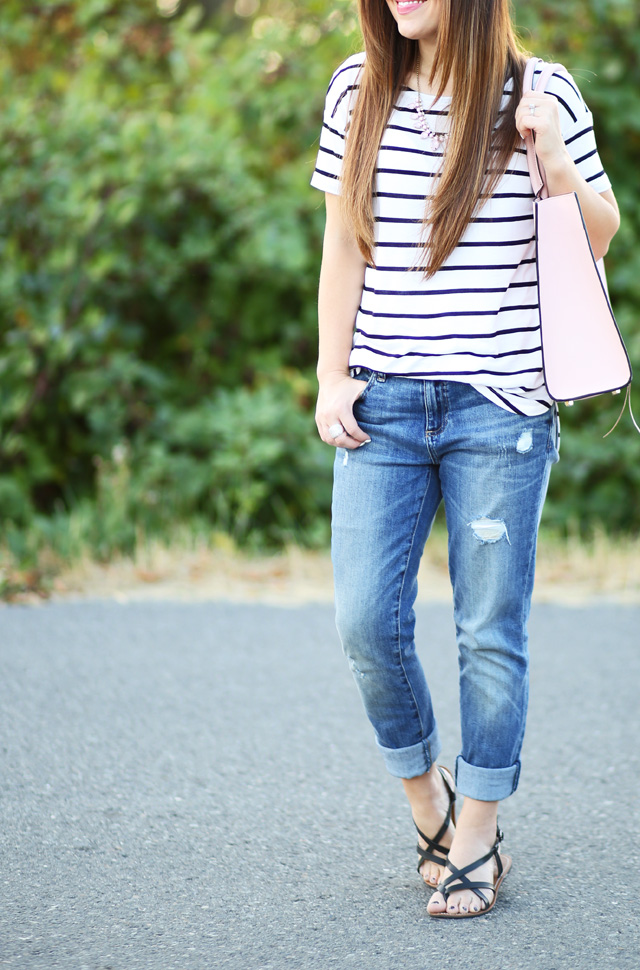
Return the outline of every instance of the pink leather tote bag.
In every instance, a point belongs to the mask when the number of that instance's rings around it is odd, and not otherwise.
[[[608,392],[616,393],[630,384],[632,377],[630,362],[608,298],[602,262],[596,264],[576,192],[549,198],[543,165],[535,154],[534,138],[530,132],[525,140],[529,170],[535,195],[534,207],[538,289],[544,375],[548,392],[554,400],[567,402]],[[536,88],[543,92],[556,66],[532,58],[527,62],[523,82],[523,93],[533,90],[534,71],[539,62],[543,66]]]

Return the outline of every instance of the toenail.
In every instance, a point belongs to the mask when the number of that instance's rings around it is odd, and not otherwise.
[[[462,911],[466,912],[468,911],[467,907],[462,906]]]

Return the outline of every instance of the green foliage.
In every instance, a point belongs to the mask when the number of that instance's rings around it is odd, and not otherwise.
[[[282,376],[311,367],[315,342],[315,295],[322,222],[319,200],[306,184],[317,120],[298,96],[307,74],[319,100],[329,68],[310,65],[314,44],[333,46],[332,30],[262,21],[251,44],[242,32],[222,39],[216,31],[193,32],[196,16],[164,23],[149,3],[81,2],[32,5],[27,15],[17,2],[4,9],[0,135],[0,235],[3,257],[0,269],[0,311],[4,341],[0,357],[1,517],[25,529],[35,512],[71,507],[93,494],[98,505],[96,547],[132,545],[141,508],[147,525],[160,528],[168,517],[202,513],[243,541],[309,540],[319,531],[309,516],[327,508],[331,457],[316,440],[310,414],[313,392],[307,380]],[[103,516],[105,461],[122,446],[133,459],[123,507]],[[290,70],[282,71],[276,42],[303,50]],[[152,511],[143,498],[160,488],[164,512]],[[195,454],[190,442],[201,435]]]
[[[97,504],[100,514],[92,544],[104,559],[117,549],[133,550],[137,534],[168,534],[173,522],[195,518],[213,523],[239,543],[258,542],[279,545],[289,542],[313,544],[327,540],[328,525],[317,522],[317,508],[326,508],[330,500],[324,448],[314,433],[313,421],[299,402],[309,394],[306,380],[292,377],[251,389],[221,390],[216,396],[178,414],[172,405],[159,405],[145,446],[136,450],[124,443],[115,446],[108,460],[99,459]]]
[[[337,63],[358,46],[351,0],[309,0],[303,7],[278,0],[237,0],[234,17],[229,3],[207,0],[205,24],[200,3],[141,0],[73,0],[32,3],[4,0],[0,31],[0,520],[17,556],[35,554],[27,534],[82,508],[83,531],[101,556],[132,548],[138,535],[165,531],[171,522],[196,517],[244,542],[320,541],[326,534],[332,452],[317,441],[312,420],[316,289],[323,221],[322,200],[309,186],[326,84]],[[537,52],[562,60],[577,74],[596,120],[603,157],[624,213],[623,226],[607,260],[613,299],[636,366],[640,371],[640,218],[633,203],[640,141],[640,16],[632,0],[571,0],[563,5],[517,3],[518,17]],[[564,419],[563,460],[552,478],[548,518],[555,523],[602,521],[611,527],[635,530],[640,524],[637,496],[640,444],[626,421],[603,444],[599,434],[615,421],[617,399],[578,404]]]

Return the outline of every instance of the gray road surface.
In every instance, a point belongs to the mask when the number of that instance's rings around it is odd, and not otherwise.
[[[414,871],[414,835],[398,782],[386,776],[337,642],[330,606],[279,608],[260,605],[86,602],[0,609],[1,778],[0,967],[15,970],[262,970],[356,968],[360,970],[576,970],[640,968],[639,734],[640,608],[608,606],[576,609],[537,605],[532,615],[532,698],[520,790],[502,808],[501,821],[514,865],[493,914],[467,921],[433,921],[426,916],[427,892]],[[424,605],[418,611],[419,646],[437,701],[445,748],[442,763],[453,765],[457,746],[456,664],[450,611],[446,606]]]

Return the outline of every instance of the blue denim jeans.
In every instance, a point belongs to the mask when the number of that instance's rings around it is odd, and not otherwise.
[[[336,450],[332,515],[332,543],[338,632],[388,770],[397,777],[412,778],[428,771],[441,749],[430,693],[414,642],[418,565],[440,501],[444,500],[449,541],[449,567],[453,590],[459,661],[462,750],[456,762],[456,783],[461,794],[485,801],[504,799],[517,788],[528,698],[527,622],[533,585],[537,532],[551,466],[558,459],[556,411],[530,417],[503,410],[464,383],[411,379],[363,371],[357,377],[365,383],[362,396],[355,403],[354,416],[372,442],[354,451]]]

